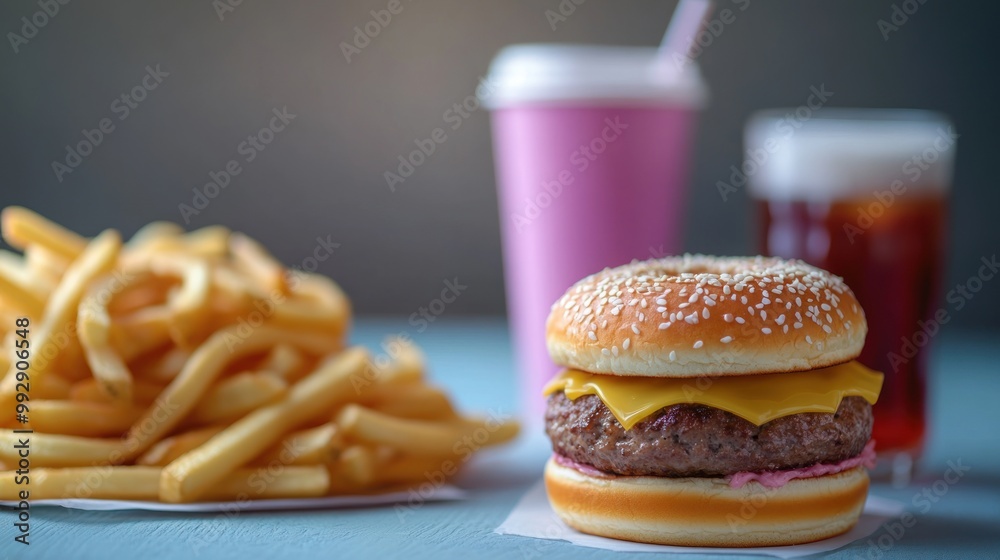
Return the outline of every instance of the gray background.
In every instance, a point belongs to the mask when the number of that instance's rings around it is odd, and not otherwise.
[[[553,31],[543,13],[559,1],[412,1],[348,64],[338,47],[388,2],[244,1],[220,21],[210,2],[81,2],[66,4],[16,55],[6,40],[0,47],[4,83],[0,93],[0,204],[25,204],[86,235],[112,225],[128,234],[151,219],[181,220],[178,204],[192,202],[192,191],[237,155],[238,143],[267,123],[272,108],[285,106],[298,117],[202,212],[192,218],[189,229],[220,222],[262,239],[286,264],[298,264],[313,251],[317,235],[342,244],[319,270],[335,277],[349,292],[359,313],[409,314],[439,295],[444,279],[456,277],[470,288],[447,309],[447,314],[497,314],[503,311],[502,268],[487,114],[478,110],[394,193],[387,187],[382,174],[441,122],[443,111],[472,92],[496,50],[513,42],[584,42],[646,45],[658,43],[675,2],[586,0]],[[997,3],[928,0],[885,42],[875,21],[891,16],[893,2],[887,0],[838,2],[753,0],[699,58],[714,98],[701,119],[686,232],[687,250],[734,254],[753,252],[754,224],[744,191],[723,204],[713,184],[741,161],[741,128],[754,109],[803,104],[812,85],[824,84],[836,93],[830,106],[899,106],[936,109],[951,116],[961,134],[953,195],[948,284],[966,280],[1000,245],[994,147],[998,121],[995,97]],[[50,164],[107,116],[117,127],[78,168],[57,182]],[[170,75],[122,122],[109,108],[116,97],[140,83],[147,65],[159,64]],[[1000,286],[987,285],[972,305],[955,314],[956,325],[995,326],[1000,303]],[[20,32],[21,18],[39,10],[35,2],[19,1],[0,5],[0,32]]]

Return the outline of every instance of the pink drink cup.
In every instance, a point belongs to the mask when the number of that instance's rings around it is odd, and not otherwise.
[[[690,92],[686,99],[671,98],[660,89],[638,88],[638,96],[627,90],[627,75],[618,79],[613,93],[587,82],[560,99],[536,95],[504,100],[491,99],[493,140],[499,201],[509,316],[521,382],[522,411],[530,423],[542,421],[544,409],[543,387],[558,370],[546,350],[545,323],[553,303],[575,282],[606,267],[682,251],[682,227],[690,154],[697,107]],[[602,53],[653,56],[653,49],[578,47],[591,60],[594,48]],[[504,98],[504,80],[498,80],[496,96]],[[587,89],[598,90],[598,99],[586,99]],[[561,52],[574,47],[540,47]]]

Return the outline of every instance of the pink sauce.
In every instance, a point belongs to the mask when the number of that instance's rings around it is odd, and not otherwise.
[[[579,463],[567,457],[554,452],[553,457],[556,463],[563,467],[572,468],[588,476],[603,478],[613,478],[619,475],[617,475],[601,471],[589,465]]]
[[[874,440],[870,440],[863,450],[859,455],[834,464],[817,464],[809,467],[779,471],[755,473],[751,472],[740,472],[726,477],[732,488],[740,488],[751,481],[756,481],[767,488],[780,488],[793,479],[815,477],[839,473],[862,465],[869,469],[874,467],[876,462],[875,445]]]
[[[769,472],[741,472],[725,477],[732,488],[740,488],[749,482],[755,481],[768,488],[780,488],[793,479],[816,477],[844,472],[859,466],[864,466],[869,469],[874,468],[876,460],[875,441],[871,439],[859,455],[834,464],[818,464],[803,468]],[[618,475],[601,471],[589,465],[580,463],[559,454],[552,455],[556,463],[562,466],[575,469],[588,476],[606,478],[612,478]]]

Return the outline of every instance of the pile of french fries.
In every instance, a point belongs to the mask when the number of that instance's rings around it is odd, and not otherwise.
[[[389,358],[376,360],[363,349],[346,345],[351,313],[349,301],[335,283],[324,276],[286,269],[253,239],[217,226],[187,233],[172,223],[150,223],[125,243],[114,229],[88,240],[22,207],[7,207],[0,217],[5,242],[24,253],[0,252],[0,374],[0,500],[19,500],[27,490],[31,499],[78,498],[149,500],[168,502],[296,498],[381,492],[453,474],[472,450],[511,440],[519,430],[516,423],[459,414],[443,392],[426,382],[423,356],[413,344],[397,339]]]

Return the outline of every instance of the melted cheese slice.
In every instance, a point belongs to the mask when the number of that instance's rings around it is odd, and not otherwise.
[[[848,396],[858,396],[875,405],[883,383],[883,374],[871,370],[854,361],[835,366],[802,372],[720,377],[672,378],[631,377],[593,374],[577,370],[564,370],[544,388],[545,396],[562,390],[571,401],[583,395],[597,395],[625,428],[629,429],[646,417],[667,406],[685,403],[696,403],[727,411],[759,425],[780,417],[807,412],[835,413],[842,399]]]

